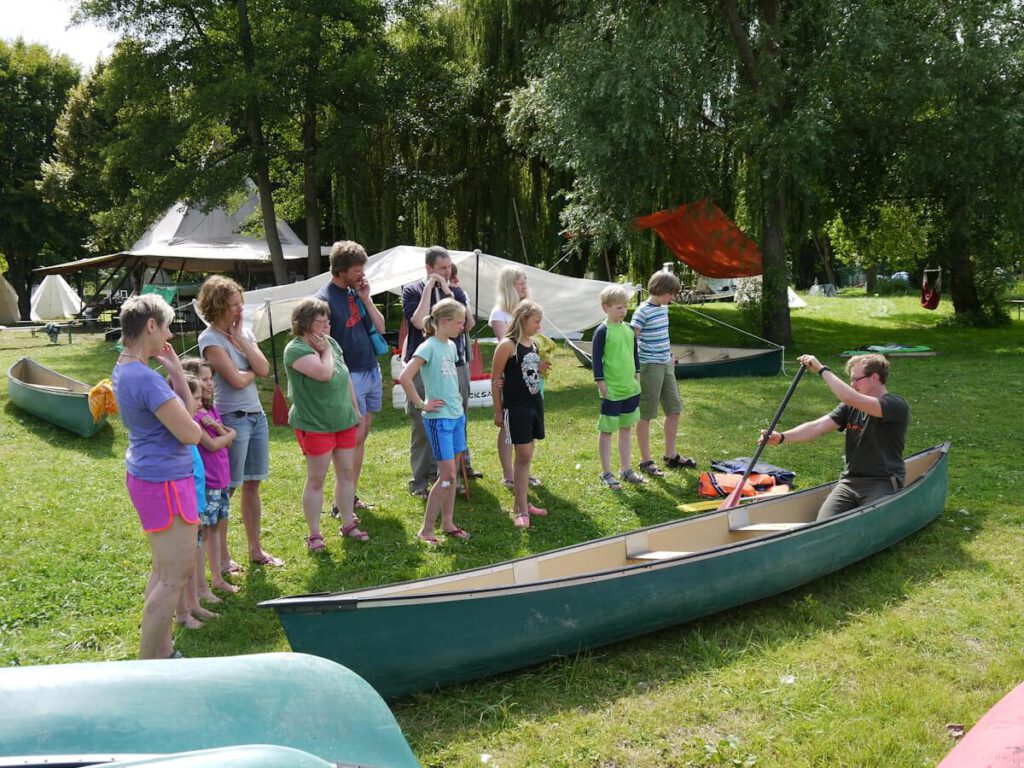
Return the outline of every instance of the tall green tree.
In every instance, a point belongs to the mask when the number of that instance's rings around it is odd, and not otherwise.
[[[32,268],[65,257],[76,249],[76,236],[82,234],[77,222],[65,220],[58,208],[45,200],[40,189],[42,166],[53,150],[54,128],[71,90],[79,80],[78,69],[67,56],[51,54],[44,46],[26,44],[20,39],[10,43],[0,40],[0,252],[7,260],[11,283],[19,293],[19,308],[23,317],[29,317]]]

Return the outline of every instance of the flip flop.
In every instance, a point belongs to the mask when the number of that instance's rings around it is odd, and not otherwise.
[[[369,534],[363,531],[358,528],[358,522],[354,521],[350,524],[341,526],[339,530],[340,535],[344,537],[349,537],[355,540],[364,542],[369,540],[370,538]]]
[[[530,528],[530,519],[529,514],[515,514],[513,523],[516,528]]]
[[[447,536],[463,540],[467,540],[470,538],[470,534],[466,531],[457,526],[456,526],[454,530],[449,531],[442,528],[442,532]]]
[[[440,543],[439,540],[433,536],[424,536],[417,534],[416,537],[417,541],[431,548],[439,547]]]
[[[264,553],[260,558],[250,558],[250,563],[256,566],[277,567],[281,567],[285,565],[285,561],[268,553]]]
[[[528,503],[528,509],[529,515],[536,516],[547,516],[548,512],[546,509],[540,508]]]
[[[222,575],[236,574],[243,573],[244,569],[241,565],[231,560],[227,566],[223,567],[221,571]]]

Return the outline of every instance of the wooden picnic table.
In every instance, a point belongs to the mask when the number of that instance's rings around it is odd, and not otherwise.
[[[1015,298],[1008,301],[1012,306],[1016,306],[1018,314],[1018,319],[1020,319],[1022,306],[1024,308],[1024,298]]]

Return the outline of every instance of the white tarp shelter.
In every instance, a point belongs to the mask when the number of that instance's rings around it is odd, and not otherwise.
[[[39,286],[33,292],[31,298],[31,320],[37,322],[43,322],[74,317],[81,312],[83,304],[82,300],[66,281],[59,275],[47,275]]]
[[[20,312],[17,293],[13,286],[2,276],[0,276],[0,324],[15,324],[20,321]]]
[[[530,294],[544,309],[543,333],[552,337],[582,331],[600,323],[604,318],[599,295],[608,282],[562,276],[483,253],[451,250],[450,255],[453,263],[457,265],[460,284],[467,292],[478,320],[485,323],[496,301],[496,279],[503,266],[514,266],[526,272]],[[245,323],[260,341],[269,337],[271,323],[276,334],[289,328],[292,310],[302,299],[314,295],[331,277],[329,271],[313,278],[293,284],[245,292]],[[398,246],[371,256],[365,272],[373,294],[388,292],[401,296],[402,286],[425,278],[425,247]],[[636,286],[627,286],[632,290],[637,290]]]

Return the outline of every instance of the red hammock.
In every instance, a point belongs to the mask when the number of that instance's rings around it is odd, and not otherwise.
[[[939,305],[941,294],[941,268],[935,269],[925,269],[922,282],[921,295],[920,303],[923,308],[930,310],[935,310]],[[933,289],[929,284],[928,277],[928,272],[938,272]]]

